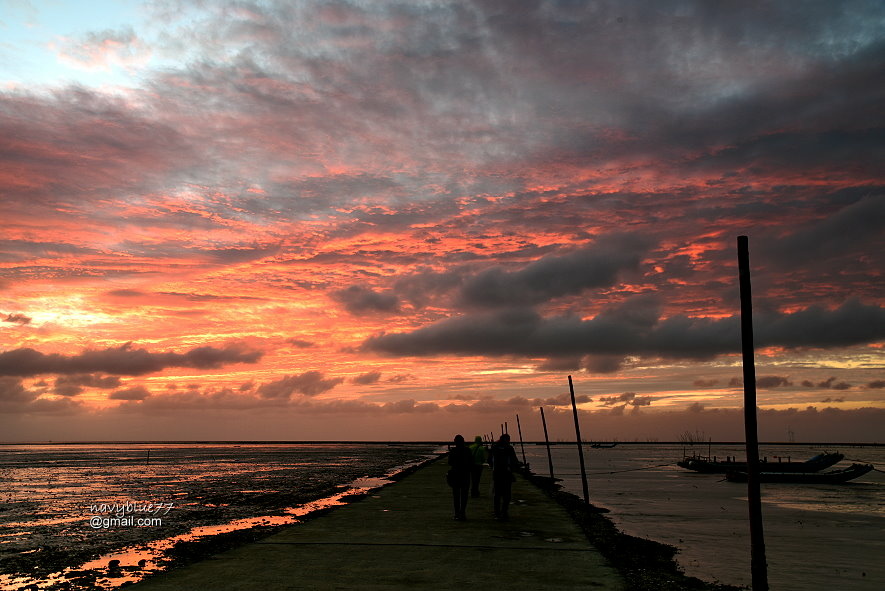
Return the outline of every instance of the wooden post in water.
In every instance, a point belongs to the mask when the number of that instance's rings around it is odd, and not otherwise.
[[[527,465],[522,434],[521,430],[521,426],[519,416],[520,415],[516,414],[519,438],[520,440],[521,452],[523,461],[523,465],[527,468]]]
[[[752,318],[752,303],[749,258],[748,236],[737,236],[741,315],[741,333],[744,389],[744,416],[748,482],[748,501],[751,547],[751,575],[753,591],[768,591],[767,568],[763,530],[763,525],[759,476],[759,461],[756,398],[756,382],[754,358],[754,344]]]
[[[544,433],[549,467],[550,477],[552,479],[554,479],[554,472],[551,452],[546,421],[543,407],[540,407],[540,411]]]
[[[571,374],[568,378],[572,406],[579,458],[580,467],[582,482],[582,486],[585,503],[589,505],[589,493],[584,459],[582,446],[582,442],[577,411],[573,384]]]

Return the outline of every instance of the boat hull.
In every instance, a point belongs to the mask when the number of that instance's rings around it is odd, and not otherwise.
[[[845,455],[838,453],[824,453],[803,462],[760,462],[760,471],[783,473],[809,473],[818,472],[834,465],[843,459]],[[677,463],[678,466],[701,473],[716,473],[723,474],[733,471],[747,472],[747,462],[719,461],[701,457],[687,457]]]
[[[850,481],[871,471],[874,466],[867,464],[853,464],[847,468],[825,472],[798,473],[778,472],[759,472],[759,481],[765,483],[790,483],[813,484],[837,484]],[[746,471],[731,471],[726,474],[726,479],[731,482],[747,482],[747,475]]]

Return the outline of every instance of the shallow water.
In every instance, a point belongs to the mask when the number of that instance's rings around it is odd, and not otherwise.
[[[433,455],[436,445],[334,444],[86,444],[82,445],[0,445],[0,589],[19,589],[35,584],[41,589],[114,588],[166,566],[169,551],[176,543],[208,538],[228,532],[296,523],[306,514],[347,501],[348,496],[363,493],[390,481],[385,478]],[[112,560],[118,561],[119,568],[107,568]]]
[[[679,547],[678,562],[687,574],[709,581],[750,586],[750,555],[746,485],[725,482],[723,475],[693,473],[674,465],[683,455],[683,445],[621,444],[611,449],[594,449],[584,445],[590,502],[611,509],[610,516],[623,532]],[[842,485],[762,484],[764,534],[771,591],[805,591],[812,589],[879,591],[885,587],[885,473],[875,471]],[[878,447],[824,449],[817,446],[762,446],[760,455],[802,461],[822,451],[840,451],[847,457],[835,469],[859,460],[885,470],[885,449]],[[583,496],[576,445],[555,445],[552,449],[555,476],[563,479],[563,488],[579,496]],[[524,451],[534,473],[550,475],[545,447],[527,444]],[[742,446],[712,446],[711,455],[746,457]],[[696,452],[707,455],[707,445],[697,447]]]

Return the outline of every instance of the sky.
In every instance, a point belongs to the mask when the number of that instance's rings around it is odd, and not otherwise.
[[[585,440],[668,441],[696,432],[722,441],[744,438],[737,236],[749,236],[760,438],[772,441],[883,441],[885,432],[885,6],[879,0],[838,2],[307,0],[297,2],[204,0],[121,1],[0,0],[0,440],[443,440],[522,429],[525,439],[543,438],[539,407],[544,408],[552,440],[574,440],[568,382],[572,375]]]

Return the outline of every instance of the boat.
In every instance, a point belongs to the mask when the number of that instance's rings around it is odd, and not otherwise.
[[[775,462],[770,462],[766,459],[760,460],[759,469],[764,472],[791,473],[814,473],[832,466],[844,459],[844,455],[840,453],[829,453],[825,452],[817,455],[803,462],[784,461],[780,458]],[[730,457],[725,460],[720,460],[715,457],[694,455],[696,456],[687,456],[676,464],[680,467],[703,473],[718,473],[722,474],[732,471],[747,471],[747,462],[738,461]]]
[[[842,483],[852,480],[869,472],[875,467],[870,464],[863,464],[855,463],[846,468],[822,472],[770,472],[764,471],[759,473],[759,481],[765,483],[789,483],[812,484],[835,484]],[[747,472],[735,470],[726,473],[726,479],[731,482],[747,482]]]
[[[590,447],[596,449],[607,449],[616,447],[618,444],[618,442],[605,443],[597,442],[592,444],[591,442]]]

